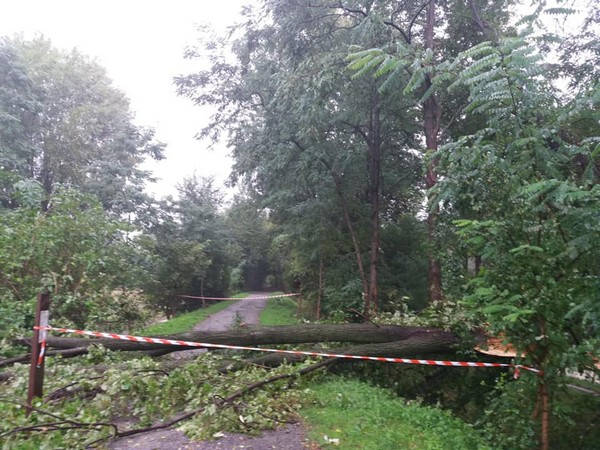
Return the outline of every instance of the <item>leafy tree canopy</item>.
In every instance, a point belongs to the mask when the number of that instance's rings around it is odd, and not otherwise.
[[[162,159],[164,145],[154,141],[152,130],[136,126],[129,102],[123,93],[114,87],[101,66],[75,50],[68,52],[54,48],[49,40],[39,37],[29,41],[14,37],[0,40],[0,127],[0,181],[2,185],[2,206],[14,206],[10,190],[16,179],[29,179],[39,181],[47,193],[52,193],[59,184],[72,186],[97,196],[105,208],[116,213],[134,212],[136,205],[146,200],[143,190],[144,182],[151,180],[150,173],[138,168],[146,157]]]

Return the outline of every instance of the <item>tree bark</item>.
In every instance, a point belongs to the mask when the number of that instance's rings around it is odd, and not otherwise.
[[[538,385],[538,401],[541,408],[541,418],[540,441],[540,450],[549,450],[549,433],[550,411],[550,404],[548,390],[544,380],[540,378]]]
[[[457,342],[457,337],[447,332],[440,331],[432,333],[412,336],[403,340],[338,348],[329,348],[325,350],[309,350],[317,352],[354,355],[366,356],[401,357],[409,357],[437,353],[454,353],[453,347]],[[302,361],[310,357],[301,355],[271,353],[248,361],[234,364],[223,369],[224,372],[240,369],[253,364],[262,366],[275,367],[285,363],[294,363]],[[340,358],[336,363],[351,362],[356,360]]]
[[[369,149],[369,176],[371,211],[371,249],[369,287],[369,291],[368,296],[365,302],[363,314],[367,317],[370,317],[372,311],[376,313],[378,306],[378,262],[380,243],[380,215],[381,177],[381,134],[380,111],[381,107],[378,92],[373,92],[371,111]]]
[[[315,320],[319,321],[321,317],[321,304],[323,293],[323,280],[324,274],[323,251],[321,247],[319,267],[318,291],[317,295],[316,314]]]
[[[369,344],[376,344],[413,339],[409,342],[428,342],[432,337],[455,340],[454,334],[443,330],[421,327],[408,327],[392,325],[383,325],[376,327],[371,324],[308,324],[304,325],[262,327],[255,327],[247,326],[236,330],[224,331],[194,331],[161,337],[171,339],[219,344],[247,346],[333,342],[343,342]],[[111,350],[136,351],[143,351],[161,349],[173,351],[186,350],[190,348],[101,338],[97,339],[87,339],[68,337],[58,337],[50,335],[47,340],[48,347],[65,349],[86,347],[93,344],[99,344]]]
[[[441,279],[441,264],[434,251],[437,216],[439,211],[437,204],[431,206],[427,216],[428,232],[428,237],[430,248],[428,257],[429,261],[429,298],[430,302],[438,301],[442,299]],[[438,150],[438,138],[440,129],[441,107],[435,94],[431,94],[424,103],[423,107],[424,127],[426,146],[426,151],[429,156]],[[427,6],[426,21],[424,32],[425,44],[425,48],[433,50],[434,46],[434,30],[436,14],[435,11],[435,0],[431,0]],[[437,179],[436,169],[437,163],[437,159],[431,158],[428,163],[426,175],[426,187],[428,190],[435,186]],[[432,85],[432,79],[430,74],[426,74],[425,86],[426,92]]]

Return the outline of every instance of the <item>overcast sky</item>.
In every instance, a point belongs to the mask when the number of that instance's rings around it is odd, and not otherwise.
[[[182,58],[184,46],[193,44],[198,35],[195,25],[207,22],[222,29],[236,21],[241,6],[253,0],[170,0],[2,0],[0,4],[0,36],[22,32],[27,39],[41,33],[57,47],[69,50],[76,47],[83,53],[95,59],[106,68],[115,85],[129,95],[137,124],[153,127],[159,140],[167,144],[166,160],[148,166],[162,181],[148,190],[160,196],[175,193],[175,186],[183,177],[192,175],[194,171],[200,176],[214,175],[221,182],[228,176],[231,163],[224,147],[207,151],[207,144],[194,139],[194,135],[208,122],[209,111],[193,105],[189,100],[177,97],[172,82],[174,76],[193,71],[199,64]]]

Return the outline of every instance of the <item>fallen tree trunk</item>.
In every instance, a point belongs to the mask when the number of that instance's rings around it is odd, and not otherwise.
[[[260,327],[243,327],[239,329],[227,331],[195,331],[165,336],[153,336],[170,339],[217,344],[246,346],[292,344],[328,342],[374,343],[401,341],[412,337],[438,335],[453,334],[442,330],[422,327],[408,327],[393,325],[375,326],[371,324],[309,324],[303,325]],[[188,350],[190,347],[181,347],[150,343],[145,343],[104,338],[84,339],[77,337],[61,337],[49,335],[47,341],[48,347],[65,349],[86,347],[93,344],[100,345],[112,350],[133,351],[162,349],[172,351]]]
[[[457,337],[452,333],[444,330],[421,327],[409,327],[393,325],[355,324],[309,324],[305,325],[263,327],[248,327],[227,331],[195,331],[166,336],[154,336],[170,339],[204,343],[245,346],[322,343],[327,342],[358,344],[367,344],[362,346],[330,350],[334,353],[361,354],[367,356],[404,356],[435,353],[453,353],[452,346],[457,343]],[[193,347],[175,346],[102,338],[62,337],[49,334],[47,341],[48,347],[53,349],[47,352],[47,356],[59,355],[69,357],[85,354],[90,345],[101,345],[111,350],[124,351],[134,351],[153,357],[179,351],[188,350]],[[279,365],[285,360],[290,362],[300,359],[290,355],[271,354],[253,359],[255,364],[270,365]],[[0,367],[8,366],[15,362],[25,362],[28,358],[27,354],[23,356],[0,361]],[[29,340],[22,340],[23,345],[29,345]]]
[[[364,356],[405,357],[412,357],[418,355],[445,353],[446,354],[455,352],[453,348],[458,342],[457,337],[447,331],[422,335],[414,335],[405,340],[361,345],[343,348],[313,349],[307,350],[313,352]],[[309,356],[277,353],[272,353],[258,357],[245,361],[236,363],[223,368],[222,372],[234,371],[252,365],[257,365],[269,367],[275,367],[285,363],[296,363],[309,358]],[[353,359],[345,359],[339,358],[337,363],[357,361]]]

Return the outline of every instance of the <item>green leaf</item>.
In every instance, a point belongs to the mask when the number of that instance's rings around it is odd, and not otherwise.
[[[540,247],[527,244],[524,244],[509,250],[509,253],[513,254],[516,253],[525,253],[525,251],[531,251],[540,253],[544,252],[544,249]]]

